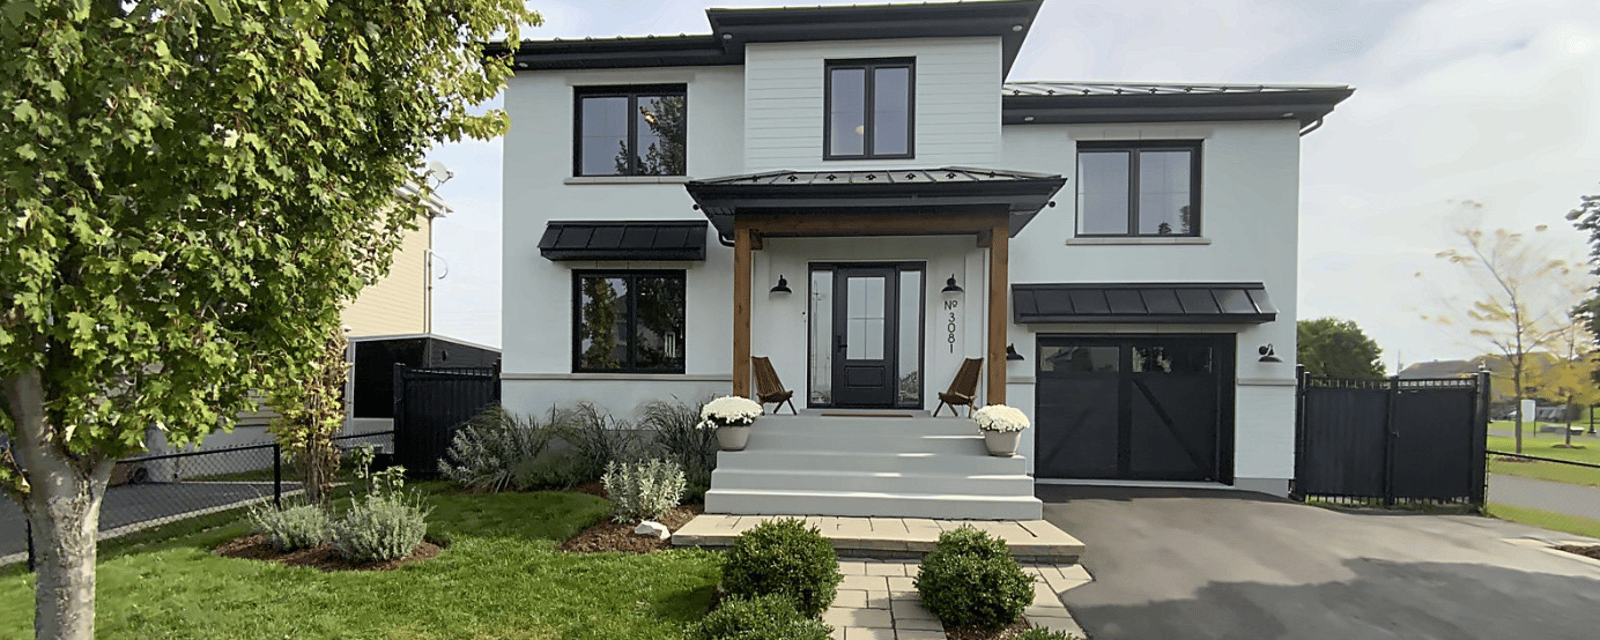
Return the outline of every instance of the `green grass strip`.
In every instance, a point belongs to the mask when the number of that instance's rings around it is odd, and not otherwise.
[[[1488,506],[1489,516],[1551,530],[1596,538],[1600,538],[1600,521],[1570,515],[1491,502]]]

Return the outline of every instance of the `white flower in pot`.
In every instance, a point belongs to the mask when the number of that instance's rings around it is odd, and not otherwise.
[[[991,455],[1004,457],[1015,455],[1020,441],[1021,432],[1031,425],[1029,418],[1018,408],[997,404],[984,407],[974,412],[972,418],[984,435],[986,445]]]
[[[744,449],[748,440],[750,427],[758,417],[765,413],[761,405],[747,398],[735,396],[726,396],[714,400],[706,404],[701,411],[701,428],[714,428],[722,450],[739,451]]]

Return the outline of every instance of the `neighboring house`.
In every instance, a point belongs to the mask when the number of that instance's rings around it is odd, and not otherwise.
[[[1007,78],[1041,3],[1029,1],[709,10],[710,35],[535,41],[518,45],[505,103],[512,124],[504,146],[503,394],[508,409],[533,413],[582,399],[626,417],[644,400],[751,394],[751,356],[768,356],[802,408],[828,411],[931,410],[965,358],[984,358],[978,404],[1017,405],[1035,420],[1022,452],[1038,481],[1196,481],[1285,494],[1293,472],[1300,139],[1353,92],[1348,86],[1022,81]]]

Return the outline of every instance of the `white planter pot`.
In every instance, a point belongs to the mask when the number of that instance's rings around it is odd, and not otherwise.
[[[741,451],[746,447],[750,430],[750,426],[729,426],[717,428],[716,433],[718,442],[722,450],[729,451]]]
[[[991,456],[1008,457],[1015,455],[1019,445],[1021,433],[1020,431],[1012,432],[984,431],[985,443]]]

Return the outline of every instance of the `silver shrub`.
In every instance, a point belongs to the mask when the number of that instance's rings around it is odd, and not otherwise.
[[[680,503],[686,486],[686,481],[682,467],[675,462],[657,459],[634,463],[610,462],[602,479],[606,491],[615,506],[614,520],[618,522],[636,522],[660,518]]]
[[[292,551],[317,547],[326,542],[331,534],[332,525],[330,517],[319,504],[302,504],[279,509],[271,505],[253,507],[249,510],[248,518],[254,530],[266,536],[270,545],[280,551]]]
[[[426,532],[426,517],[431,510],[426,508],[417,500],[402,494],[387,495],[371,495],[355,502],[346,514],[334,524],[334,546],[343,558],[352,562],[368,562],[387,561],[407,556],[422,542]]]

